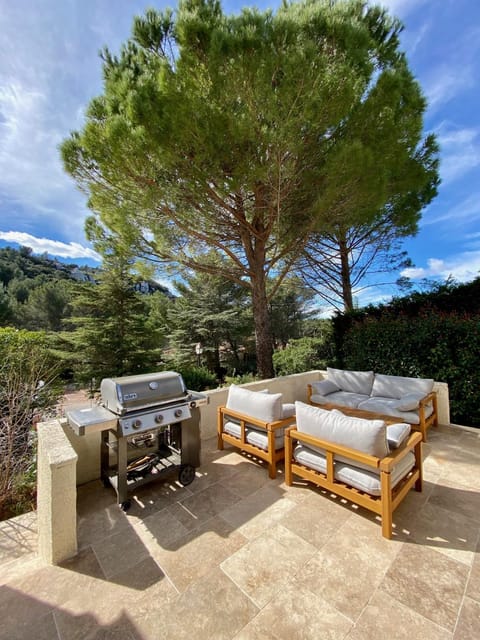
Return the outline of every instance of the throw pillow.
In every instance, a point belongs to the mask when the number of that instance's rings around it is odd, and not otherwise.
[[[320,395],[325,396],[340,390],[340,387],[332,381],[328,379],[311,383],[312,388],[314,392]]]
[[[387,433],[387,441],[391,448],[396,448],[400,447],[403,442],[407,439],[410,433],[411,429],[410,425],[405,423],[394,423],[396,424],[387,425],[386,431]]]

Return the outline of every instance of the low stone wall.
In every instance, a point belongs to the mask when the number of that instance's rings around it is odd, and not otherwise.
[[[37,424],[38,442],[37,465],[37,512],[38,534],[38,552],[40,557],[49,564],[56,564],[77,554],[76,516],[76,469],[78,456],[66,437],[62,424],[57,420]]]

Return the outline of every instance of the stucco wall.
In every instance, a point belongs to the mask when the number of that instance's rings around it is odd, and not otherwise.
[[[38,546],[38,552],[41,558],[48,563],[55,564],[75,555],[77,551],[76,522],[76,471],[77,455],[65,436],[64,429],[58,420],[37,424],[38,440],[37,470],[38,486],[37,496]]]

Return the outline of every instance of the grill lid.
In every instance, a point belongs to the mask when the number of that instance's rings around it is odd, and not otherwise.
[[[181,374],[169,371],[155,373],[103,379],[100,388],[102,404],[107,408],[118,415],[123,415],[129,412],[142,409],[169,402],[178,401],[187,401],[188,393]]]

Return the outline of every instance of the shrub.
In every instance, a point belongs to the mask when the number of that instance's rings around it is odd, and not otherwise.
[[[229,385],[233,384],[238,385],[246,384],[260,380],[255,374],[251,373],[245,373],[240,375],[228,376],[225,377],[225,385]]]
[[[217,387],[217,380],[216,375],[204,367],[192,366],[181,366],[175,369],[181,374],[188,389],[194,391],[200,391]]]
[[[310,338],[306,337],[295,340],[291,340],[285,349],[276,351],[273,356],[274,366],[276,375],[286,375],[305,372],[314,369],[323,369],[332,356],[332,347],[330,343],[326,342],[324,338]]]
[[[478,366],[478,354],[480,350],[480,317],[461,316],[437,312],[411,317],[402,314],[396,318],[388,315],[378,318],[367,317],[353,321],[349,329],[343,336],[341,358],[342,366],[353,369],[365,369],[387,374],[430,378],[447,383],[449,387],[451,422],[480,427],[480,399],[478,392],[480,385],[480,370]]]
[[[0,520],[32,508],[35,495],[35,455],[36,439],[33,424],[43,418],[50,408],[56,404],[60,390],[54,386],[56,363],[48,348],[46,335],[42,332],[18,331],[11,328],[0,328]]]

